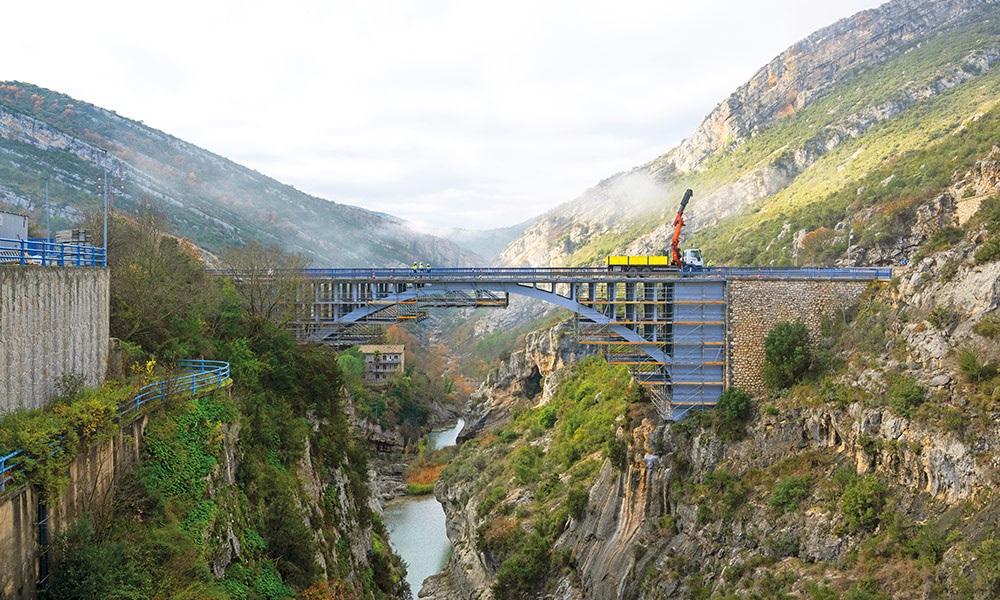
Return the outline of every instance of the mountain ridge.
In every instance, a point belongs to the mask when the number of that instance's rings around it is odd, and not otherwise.
[[[0,155],[7,159],[0,162],[0,196],[5,204],[28,211],[35,222],[43,222],[44,178],[48,177],[56,228],[66,227],[101,208],[105,149],[113,207],[134,215],[148,205],[169,215],[175,232],[214,253],[227,246],[252,241],[275,243],[308,256],[317,266],[369,266],[373,264],[404,266],[418,260],[444,265],[481,264],[481,257],[446,240],[410,231],[398,217],[317,198],[173,136],[107,110],[24,82],[1,82],[0,87]]]
[[[644,164],[604,179],[580,196],[544,214],[498,256],[499,264],[594,264],[610,253],[663,253],[672,231],[669,225],[683,188],[693,188],[696,193],[686,216],[685,237],[727,222],[736,223],[783,193],[803,175],[838,148],[854,141],[860,147],[868,134],[948,95],[954,89],[964,89],[991,73],[999,55],[1000,41],[995,25],[997,4],[992,0],[944,0],[932,3],[895,0],[875,9],[866,10],[820,30],[786,49],[711,111],[694,132],[674,148]],[[972,100],[956,108],[970,118],[980,111]],[[896,153],[925,144],[930,135],[895,149]],[[715,261],[733,261],[734,255],[714,256]],[[927,49],[942,47],[936,56]],[[741,257],[744,262],[758,257]]]

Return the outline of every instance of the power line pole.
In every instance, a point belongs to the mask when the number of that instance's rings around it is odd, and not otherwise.
[[[104,150],[104,175],[103,184],[104,206],[103,234],[104,258],[105,267],[107,265],[108,255],[108,217],[109,207],[108,184],[108,154],[107,150]]]
[[[45,200],[46,222],[46,236],[48,239],[52,238],[50,226],[50,207],[49,200],[48,179],[48,175],[45,178]]]

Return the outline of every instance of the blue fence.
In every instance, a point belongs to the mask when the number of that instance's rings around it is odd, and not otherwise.
[[[83,267],[106,267],[106,249],[83,244],[69,243],[56,243],[49,239],[28,239],[28,240],[0,238],[0,264],[40,265],[46,266]]]
[[[195,359],[178,361],[178,365],[185,374],[175,378],[150,384],[141,388],[134,398],[118,407],[118,418],[139,409],[142,405],[152,401],[163,401],[177,395],[186,394],[193,395],[223,386],[229,382],[230,370],[228,362]],[[12,482],[18,474],[23,472],[22,462],[23,450],[18,450],[0,458],[0,493],[5,492],[7,484]],[[54,449],[52,455],[60,451],[59,441],[54,441],[51,445]]]
[[[301,274],[308,278],[359,280],[365,279],[469,280],[478,279],[504,281],[522,281],[564,279],[578,279],[587,280],[628,277],[661,276],[686,278],[761,279],[820,279],[843,280],[890,280],[892,276],[892,267],[852,267],[844,268],[822,267],[710,267],[686,269],[668,267],[610,272],[606,267],[541,267],[429,268],[420,269],[404,268],[319,268],[302,270]],[[216,273],[239,275],[224,270],[214,271]]]

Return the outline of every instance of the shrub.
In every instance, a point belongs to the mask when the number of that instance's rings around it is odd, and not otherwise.
[[[802,476],[789,476],[784,478],[776,484],[768,501],[768,505],[782,513],[793,510],[797,510],[802,500],[808,497],[810,493],[810,481],[808,477]]]
[[[953,226],[947,226],[937,230],[928,237],[924,244],[925,249],[931,251],[940,250],[949,247],[962,239],[963,235],[963,229]]]
[[[717,432],[724,440],[731,441],[740,437],[743,432],[743,425],[749,417],[751,409],[750,395],[739,387],[730,387],[725,390],[717,402],[716,411],[719,419]]]
[[[980,597],[996,598],[1000,593],[1000,572],[996,567],[1000,559],[1000,542],[994,539],[988,539],[975,549],[975,554],[977,558],[976,565],[976,589],[985,595]]]
[[[502,486],[495,486],[489,490],[477,508],[477,514],[479,517],[483,517],[492,511],[502,500],[506,498],[507,490]]]
[[[998,371],[998,367],[995,361],[987,363],[980,363],[977,354],[973,351],[969,349],[964,349],[959,352],[958,361],[959,367],[962,374],[970,383],[979,383],[991,379],[997,375]]]
[[[959,317],[954,311],[944,306],[937,306],[928,314],[927,321],[934,327],[942,331],[949,331],[958,321]]]
[[[1000,314],[996,313],[992,313],[983,317],[974,327],[974,330],[978,335],[992,339],[1000,337]]]
[[[609,460],[614,467],[623,471],[628,467],[628,447],[626,442],[616,437],[610,437],[605,444],[604,453],[605,458]]]
[[[538,415],[538,421],[541,426],[546,429],[553,427],[557,419],[557,409],[550,405],[548,405],[541,408]]]
[[[799,381],[809,368],[812,360],[808,346],[808,331],[803,323],[778,322],[771,330],[764,341],[765,351],[765,361],[761,374],[766,385],[773,390],[778,390],[786,388]]]
[[[533,532],[528,534],[518,550],[505,559],[500,566],[492,591],[498,600],[511,600],[524,598],[548,571],[551,558],[548,541]]]
[[[846,526],[850,533],[862,533],[874,530],[880,521],[883,507],[886,488],[874,475],[869,474],[863,478],[859,478],[846,486],[841,497],[840,506],[845,518]]]
[[[578,520],[582,518],[587,508],[589,500],[589,491],[584,487],[580,486],[570,489],[566,499],[566,506],[570,514],[573,518]]]
[[[888,393],[888,404],[897,415],[909,417],[911,410],[924,402],[926,391],[914,379],[907,377],[903,377],[892,385]]]
[[[845,597],[845,600],[889,600],[889,596],[881,592],[878,580],[870,578],[866,578],[858,581],[852,586]]]

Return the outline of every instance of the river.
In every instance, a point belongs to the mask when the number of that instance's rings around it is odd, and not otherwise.
[[[391,545],[407,564],[407,579],[415,599],[424,579],[442,570],[451,552],[451,543],[447,536],[444,509],[433,495],[421,496],[405,496],[390,501],[386,506],[384,515]],[[456,444],[457,437],[464,425],[464,420],[460,419],[453,428],[429,434],[437,449]]]

